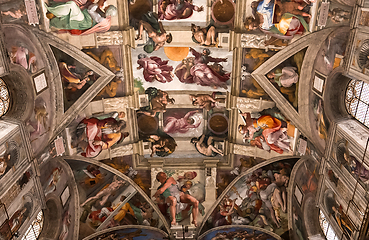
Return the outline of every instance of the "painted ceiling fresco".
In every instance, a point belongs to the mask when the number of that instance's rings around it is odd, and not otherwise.
[[[283,239],[292,224],[299,231],[289,235],[306,240],[306,229],[300,224],[304,217],[300,198],[287,190],[295,186],[305,198],[317,193],[319,162],[324,153],[330,127],[324,105],[325,80],[332,71],[341,65],[345,51],[352,8],[346,1],[214,0],[53,0],[1,0],[0,4],[2,28],[3,79],[14,93],[18,88],[29,89],[12,104],[27,106],[10,116],[22,122],[22,133],[27,140],[26,148],[15,134],[0,143],[0,181],[11,181],[11,172],[22,171],[26,178],[14,183],[22,194],[17,197],[18,206],[9,203],[10,216],[20,217],[19,226],[8,227],[8,220],[0,223],[0,236],[13,236],[22,226],[24,219],[39,210],[29,198],[21,196],[30,185],[27,179],[35,172],[22,168],[20,162],[33,158],[42,189],[40,196],[48,207],[58,202],[60,225],[49,238],[62,240],[81,239],[164,239],[186,237],[196,239]],[[342,169],[356,176],[355,157],[344,143],[342,147]],[[327,192],[328,213],[337,216],[341,214],[339,195]],[[352,221],[343,231],[350,237],[357,227]],[[338,185],[331,171],[328,184]],[[363,186],[367,184],[368,176],[359,176]],[[309,160],[303,165],[298,161],[302,156]],[[182,232],[182,226],[188,226],[187,233]],[[17,149],[28,148],[27,154]]]

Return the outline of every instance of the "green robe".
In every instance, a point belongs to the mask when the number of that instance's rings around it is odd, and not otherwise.
[[[72,29],[85,30],[90,28],[94,26],[96,23],[91,17],[88,12],[87,9],[82,9],[84,10],[79,10],[79,14],[83,14],[84,17],[82,21],[72,20],[70,20],[71,11],[68,15],[65,15],[61,17],[54,17],[54,18],[50,20],[50,26],[52,26],[59,29],[72,30]],[[59,8],[60,9],[62,5],[66,5],[68,3],[58,3],[52,2],[48,7],[45,3],[45,5],[48,11],[52,13],[56,16],[57,16],[61,15],[60,14]]]

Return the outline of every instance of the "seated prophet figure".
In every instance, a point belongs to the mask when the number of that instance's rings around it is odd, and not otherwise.
[[[259,2],[254,1],[252,4],[253,12],[253,16],[247,17],[244,23],[245,27],[248,31],[259,29],[264,32],[272,36],[272,40],[268,40],[269,44],[278,39],[292,39],[294,35],[309,31],[308,25],[302,16],[295,15],[291,13],[283,13],[278,19],[278,23],[274,24],[273,19],[275,0],[264,0]]]
[[[282,125],[282,121],[276,118],[269,115],[264,115],[256,119],[251,118],[251,113],[244,113],[240,115],[247,117],[246,118],[246,125],[239,125],[238,129],[240,133],[244,135],[244,140],[256,140],[260,141],[258,145],[263,145],[264,142],[269,146],[261,147],[265,150],[272,150],[281,154],[285,151],[290,151],[290,143],[287,134],[287,127],[286,122],[283,121],[283,128]],[[265,148],[268,147],[269,149]]]
[[[99,0],[99,2],[91,5],[86,8],[82,10],[74,1],[69,1],[65,3],[61,2],[51,2],[49,7],[45,2],[45,6],[48,11],[46,15],[50,20],[50,26],[63,30],[70,30],[69,33],[77,35],[85,35],[90,34],[96,32],[105,32],[109,30],[111,25],[111,17],[116,16],[117,14],[117,10],[115,6],[111,5],[106,6],[106,0]]]
[[[96,157],[102,150],[106,149],[111,148],[114,144],[122,142],[125,138],[129,136],[129,132],[123,132],[126,126],[125,121],[121,120],[117,121],[116,119],[112,118],[107,118],[100,120],[97,118],[91,118],[87,119],[85,118],[78,126],[76,131],[77,139],[72,143],[72,147],[80,146],[84,151],[81,156],[90,157]]]
[[[165,201],[169,206],[170,215],[172,220],[171,225],[177,225],[176,219],[176,215],[186,209],[188,205],[192,205],[192,215],[193,219],[192,223],[197,227],[197,218],[199,210],[199,201],[190,195],[185,193],[180,190],[179,184],[173,177],[169,177],[163,172],[159,172],[156,176],[156,180],[161,184],[158,188],[156,192],[153,196],[154,198],[159,199],[160,196],[166,199]]]

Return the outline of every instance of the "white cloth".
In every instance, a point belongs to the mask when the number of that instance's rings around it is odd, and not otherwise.
[[[105,18],[100,15],[97,11],[98,7],[98,4],[93,4],[89,6],[87,10],[93,20],[97,23],[99,23],[105,19]]]

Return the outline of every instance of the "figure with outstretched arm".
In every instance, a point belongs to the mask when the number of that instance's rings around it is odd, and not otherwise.
[[[201,53],[190,47],[190,51],[195,58],[194,61],[194,65],[190,71],[193,78],[193,82],[199,85],[204,86],[210,86],[214,88],[220,87],[226,89],[227,89],[227,82],[230,78],[230,73],[223,72],[223,67],[217,63],[223,62],[227,62],[227,58],[215,58],[210,56],[211,51],[207,48],[203,49]],[[207,65],[211,62],[216,63],[211,66]]]

